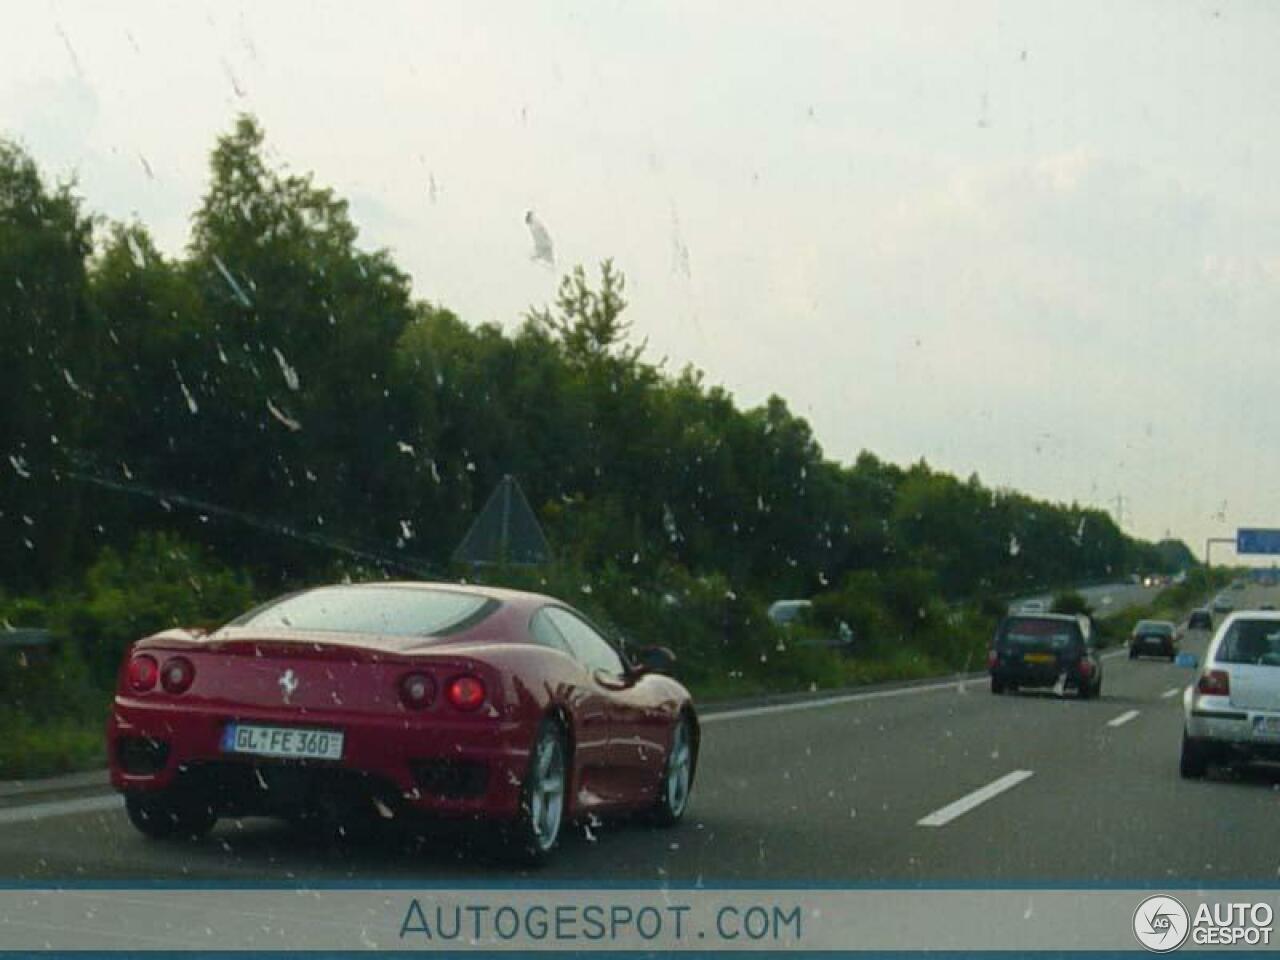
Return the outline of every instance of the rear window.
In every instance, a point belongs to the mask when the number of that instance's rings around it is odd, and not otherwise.
[[[1240,620],[1232,624],[1227,630],[1215,656],[1215,661],[1219,663],[1280,667],[1280,621],[1268,620]]]
[[[812,606],[811,601],[802,600],[798,601],[777,601],[768,608],[768,616],[775,623],[782,625],[807,622],[810,617]]]
[[[1135,628],[1135,633],[1142,636],[1172,636],[1174,632],[1174,627],[1171,623],[1142,621],[1138,623]]]
[[[999,639],[999,645],[1007,647],[1030,646],[1041,647],[1050,646],[1056,649],[1065,648],[1078,642],[1078,633],[1076,625],[1071,622],[1036,618],[1010,618],[1002,627]]]
[[[232,626],[352,633],[364,633],[411,636],[447,633],[479,621],[498,605],[490,598],[451,591],[383,586],[342,586],[321,588],[290,596],[247,614],[233,622]]]

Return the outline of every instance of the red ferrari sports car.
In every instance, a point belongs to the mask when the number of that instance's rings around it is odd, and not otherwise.
[[[222,816],[318,817],[337,822],[393,817],[410,810],[500,821],[512,849],[535,862],[550,854],[568,817],[648,809],[661,824],[677,823],[688,803],[698,758],[699,724],[688,690],[666,674],[675,660],[668,649],[651,646],[631,662],[581,613],[545,595],[436,583],[372,583],[318,587],[270,601],[211,633],[183,630],[164,631],[133,644],[122,665],[107,734],[112,784],[123,793],[132,824],[148,836],[203,835]]]

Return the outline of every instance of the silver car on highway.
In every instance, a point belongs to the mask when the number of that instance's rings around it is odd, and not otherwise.
[[[1184,725],[1180,769],[1182,777],[1202,778],[1209,764],[1244,764],[1257,761],[1280,762],[1280,612],[1249,611],[1233,613],[1221,624],[1210,643],[1197,682],[1184,692]]]

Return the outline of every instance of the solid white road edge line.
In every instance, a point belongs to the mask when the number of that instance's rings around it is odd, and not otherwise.
[[[0,826],[36,821],[50,817],[110,811],[123,808],[123,798],[116,794],[62,801],[48,802],[10,808],[0,808]]]
[[[1137,717],[1141,712],[1137,710],[1130,710],[1115,717],[1106,723],[1110,727],[1118,727],[1127,723]]]
[[[943,807],[929,814],[917,822],[917,826],[939,827],[944,825],[1033,776],[1033,770],[1015,770]]]
[[[861,693],[845,694],[790,703],[736,709],[703,715],[699,719],[702,725],[719,721],[777,714],[834,706],[848,703],[949,690],[956,690],[984,682],[983,678],[967,678],[922,685]],[[1124,649],[1103,654],[1101,659],[1108,660],[1127,655]]]
[[[884,690],[839,695],[797,702],[736,709],[704,715],[698,718],[701,725],[724,720],[776,714],[827,707],[854,702],[865,701],[949,690],[957,692],[971,684],[984,682],[980,677]]]

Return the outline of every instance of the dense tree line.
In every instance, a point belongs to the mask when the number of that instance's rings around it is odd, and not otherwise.
[[[729,633],[751,618],[734,607],[784,596],[834,595],[871,630],[922,619],[928,602],[963,600],[1172,566],[1191,559],[1183,546],[1136,543],[1099,510],[1047,502],[917,465],[896,466],[865,452],[849,465],[826,459],[808,424],[776,396],[747,411],[691,367],[676,373],[648,360],[630,332],[623,276],[606,260],[596,276],[578,268],[564,279],[554,304],[531,310],[514,332],[468,324],[442,306],[413,300],[409,280],[384,251],[363,251],[345,202],[309,178],[272,169],[264,160],[262,129],[247,116],[216,144],[211,156],[210,182],[182,257],[162,255],[141,223],[109,224],[85,211],[72,185],[48,185],[30,157],[14,145],[0,145],[0,571],[6,592],[39,592],[76,580],[107,547],[127,553],[141,531],[168,531],[205,546],[221,561],[267,585],[331,575],[333,556],[309,542],[262,529],[274,526],[420,562],[448,575],[450,555],[486,496],[505,473],[518,477],[557,551],[553,569],[510,573],[523,583],[612,584],[622,598],[669,583],[722,598],[708,629]],[[190,503],[207,503],[258,521],[257,528]]]

